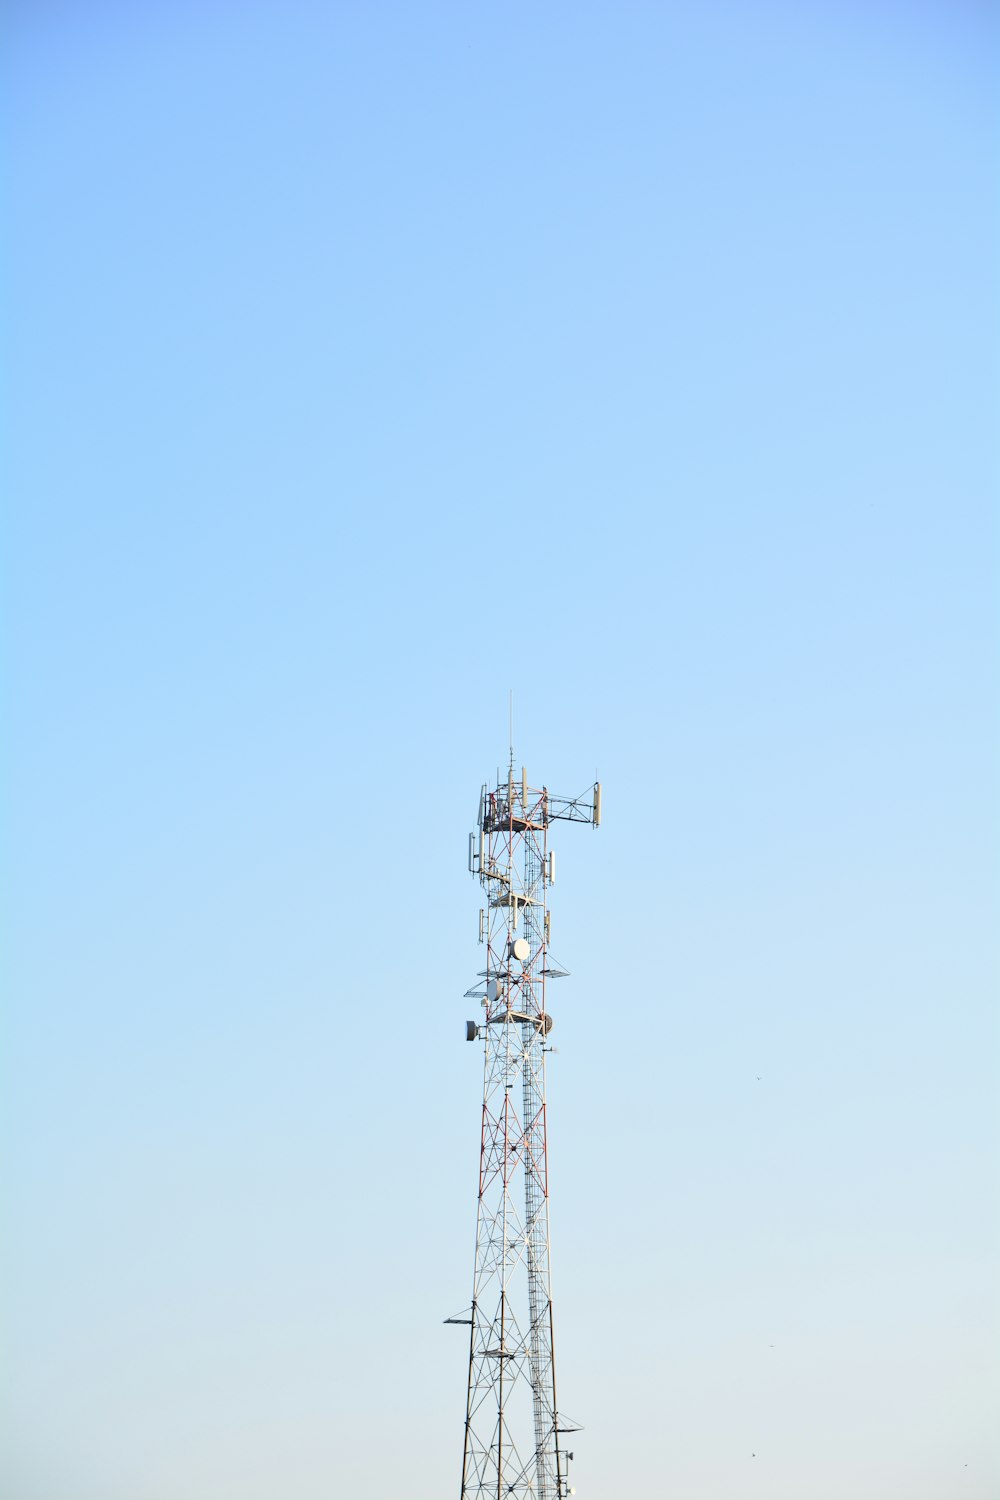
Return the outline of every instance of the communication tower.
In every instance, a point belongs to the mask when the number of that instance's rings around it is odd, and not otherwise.
[[[481,788],[476,832],[470,835],[469,868],[482,884],[485,903],[479,914],[479,942],[485,946],[485,966],[468,996],[481,1000],[482,1019],[467,1022],[466,1040],[483,1042],[484,1070],[478,1203],[473,1294],[470,1315],[446,1320],[471,1327],[461,1500],[564,1500],[570,1493],[566,1436],[579,1429],[559,1413],[556,1392],[550,1253],[545,1061],[552,1021],[548,1008],[548,984],[566,974],[551,958],[548,890],[555,878],[555,854],[548,846],[549,826],[558,821],[600,825],[601,784],[572,799],[529,786],[526,771],[515,780],[512,755],[507,778]]]

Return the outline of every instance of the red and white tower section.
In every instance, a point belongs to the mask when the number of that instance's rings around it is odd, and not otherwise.
[[[600,824],[600,784],[574,799],[529,786],[525,772],[516,780],[512,765],[507,778],[481,790],[477,831],[470,836],[469,866],[484,890],[478,933],[486,953],[478,984],[466,994],[481,1000],[481,1018],[467,1023],[467,1040],[483,1044],[484,1072],[475,1264],[471,1313],[452,1320],[471,1327],[461,1500],[561,1500],[569,1494],[567,1435],[578,1429],[558,1412],[550,1254],[549,1179],[546,1108],[546,1057],[552,1025],[548,996],[553,981],[566,975],[550,957],[549,889],[555,877],[555,855],[549,846],[549,830],[555,822]]]

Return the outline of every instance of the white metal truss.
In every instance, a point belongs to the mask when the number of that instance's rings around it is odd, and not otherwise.
[[[474,1283],[470,1317],[450,1320],[470,1324],[469,1370],[461,1496],[463,1500],[561,1500],[568,1494],[567,1453],[560,1446],[560,1434],[576,1428],[559,1417],[556,1393],[550,1251],[545,1061],[552,1021],[547,1008],[547,982],[565,974],[549,957],[548,889],[554,877],[554,855],[548,850],[548,830],[553,820],[600,824],[600,785],[576,799],[552,797],[546,788],[529,788],[525,772],[516,782],[512,764],[507,779],[481,791],[476,833],[470,836],[469,868],[480,880],[486,901],[480,913],[480,941],[486,945],[486,963],[478,985],[467,993],[481,999],[482,1020],[467,1023],[467,1039],[483,1041],[484,1077]]]

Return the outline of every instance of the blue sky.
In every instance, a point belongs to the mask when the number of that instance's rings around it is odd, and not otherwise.
[[[559,838],[552,945],[566,966],[549,1081],[560,1404],[583,1424],[573,1473],[579,1494],[787,1500],[989,1500],[998,1490],[997,1392],[997,447],[996,19],[985,4],[812,4],[614,6],[12,5],[6,19],[7,214],[3,570],[5,993],[3,1032],[5,1491],[21,1500],[241,1500],[457,1494],[466,1373],[459,1338],[440,1321],[469,1300],[478,1142],[478,1055],[462,1041],[480,905],[464,859],[480,781],[505,757],[511,686],[518,762],[559,792],[604,783],[604,826]]]

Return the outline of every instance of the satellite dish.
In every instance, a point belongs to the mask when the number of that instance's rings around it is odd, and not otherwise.
[[[528,941],[523,938],[516,938],[511,945],[511,954],[514,959],[522,963],[527,963],[530,953],[530,947]]]
[[[496,1002],[499,996],[499,985],[496,979],[491,978],[487,983],[486,996],[488,1003],[493,1004]]]

